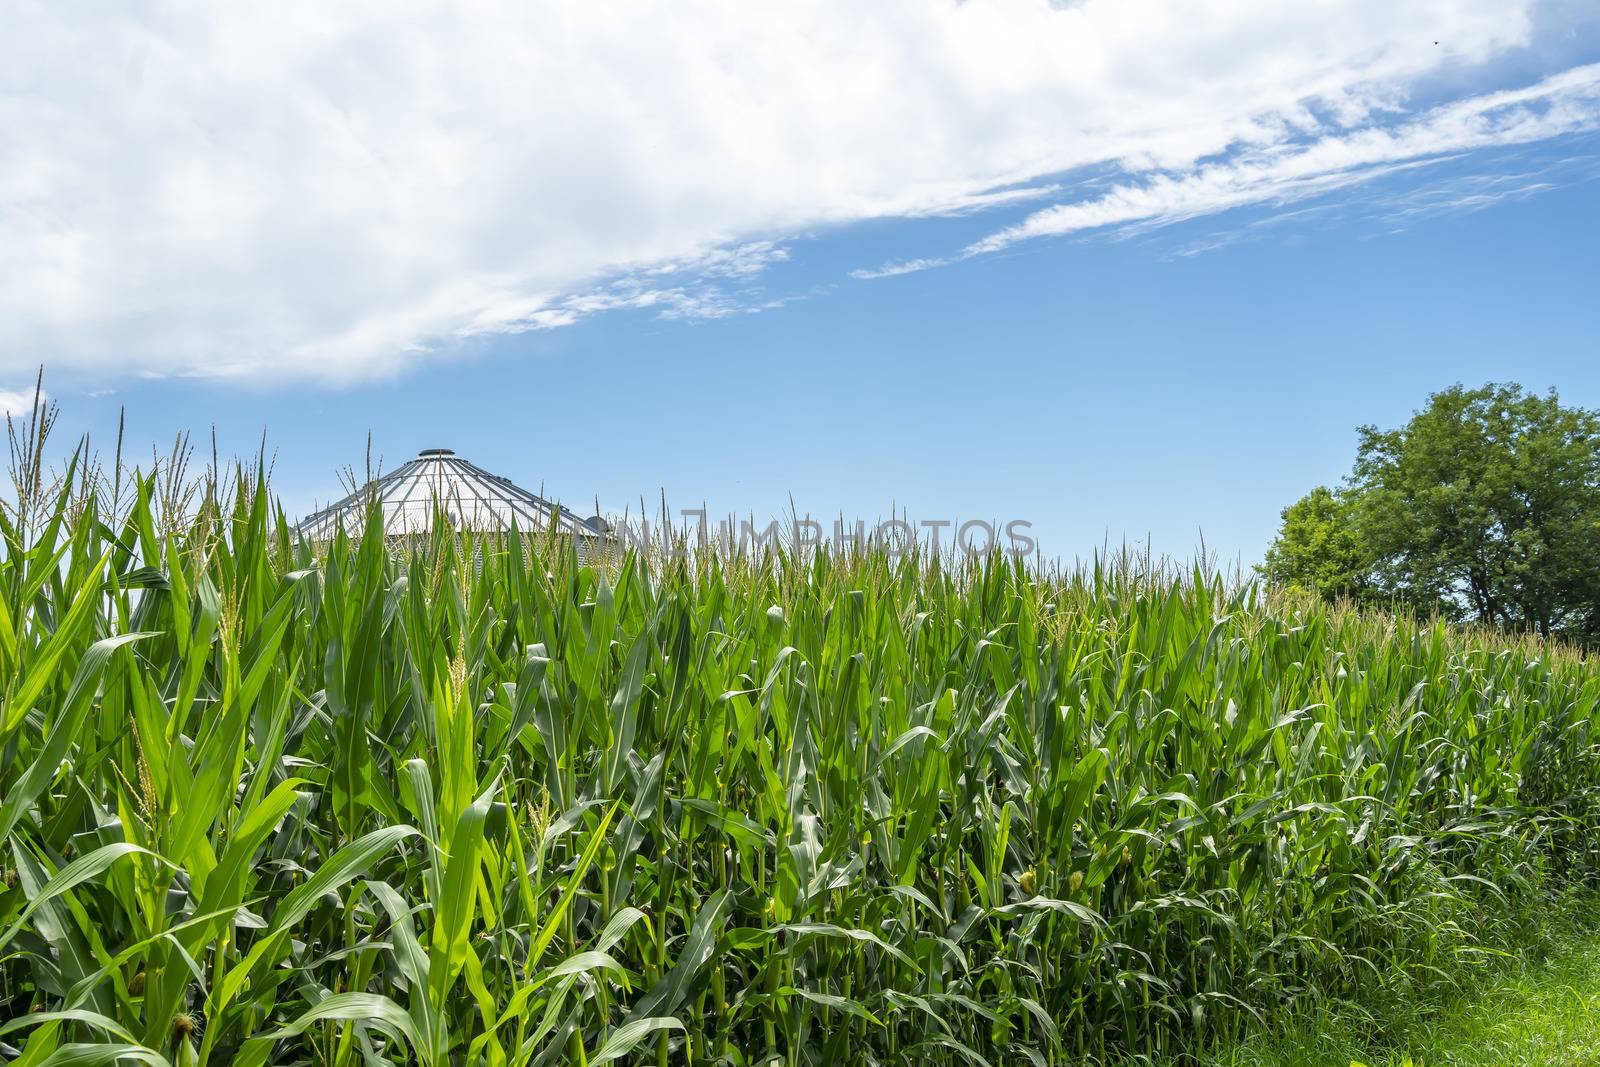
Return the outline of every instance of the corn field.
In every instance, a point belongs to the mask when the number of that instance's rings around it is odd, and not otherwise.
[[[1279,1015],[1366,990],[1401,997],[1477,951],[1498,912],[1592,876],[1600,862],[1595,667],[1571,649],[1277,599],[1202,571],[1163,575],[1109,569],[1053,574],[999,556],[970,566],[872,551],[577,563],[565,549],[515,535],[477,542],[442,534],[396,555],[380,536],[303,545],[259,480],[168,515],[153,478],[136,481],[131,506],[113,507],[70,477],[58,496],[7,514],[0,574],[0,840],[0,1040],[22,1064],[996,1064],[1169,1063]]]

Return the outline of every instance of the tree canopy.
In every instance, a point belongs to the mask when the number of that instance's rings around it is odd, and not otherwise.
[[[1368,601],[1391,602],[1500,627],[1593,640],[1600,636],[1600,413],[1562,405],[1556,393],[1532,394],[1515,385],[1491,385],[1469,390],[1458,385],[1433,395],[1403,428],[1388,430],[1362,426],[1353,471],[1339,488],[1318,487],[1282,512],[1283,524],[1259,571],[1269,582]]]

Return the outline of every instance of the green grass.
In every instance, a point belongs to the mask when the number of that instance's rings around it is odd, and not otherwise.
[[[75,476],[50,495],[27,477],[0,527],[0,1020],[23,1063],[534,1065],[547,1063],[1074,1064],[1171,1060],[1361,997],[1428,1003],[1535,903],[1600,871],[1600,675],[1571,648],[1280,599],[1202,571],[1045,573],[997,556],[967,567],[879,552],[578,563],[561,544],[437,536],[396,551],[380,537],[303,545],[260,485],[235,493],[140,480],[132,505]]]
[[[1585,897],[1561,914],[1528,917],[1528,940],[1492,963],[1459,993],[1438,1003],[1396,1002],[1366,1011],[1332,1011],[1285,1032],[1252,1040],[1207,1061],[1206,1067],[1405,1067],[1595,1067],[1600,1064],[1600,922],[1593,897]]]

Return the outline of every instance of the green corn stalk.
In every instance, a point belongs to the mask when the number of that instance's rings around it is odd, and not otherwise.
[[[1329,998],[1358,995],[1376,970],[1423,984],[1492,936],[1499,915],[1600,872],[1600,671],[1579,651],[1549,642],[1321,605],[1193,569],[1168,573],[1126,558],[1060,573],[1001,556],[961,562],[872,550],[578,561],[572,547],[539,531],[386,540],[375,512],[360,536],[301,543],[255,467],[183,492],[170,477],[131,477],[132,494],[104,495],[78,458],[63,481],[0,516],[0,1034],[31,1064],[78,1056],[174,1063],[656,1063],[1080,1062],[1124,1055],[1172,1059]]]

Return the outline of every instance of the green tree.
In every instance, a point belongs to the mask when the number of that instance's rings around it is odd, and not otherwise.
[[[1531,394],[1516,385],[1491,385],[1469,390],[1458,385],[1433,395],[1403,428],[1388,430],[1362,426],[1355,467],[1344,489],[1322,501],[1314,493],[1284,513],[1284,526],[1261,571],[1269,580],[1314,586],[1330,594],[1349,591],[1352,559],[1369,579],[1365,593],[1491,625],[1546,634],[1561,633],[1592,640],[1600,635],[1600,413],[1561,405],[1557,393]]]
[[[1331,596],[1369,597],[1374,591],[1372,559],[1355,527],[1353,503],[1344,494],[1320,485],[1282,512],[1281,533],[1268,551],[1260,571],[1269,582],[1280,587],[1319,591]]]

